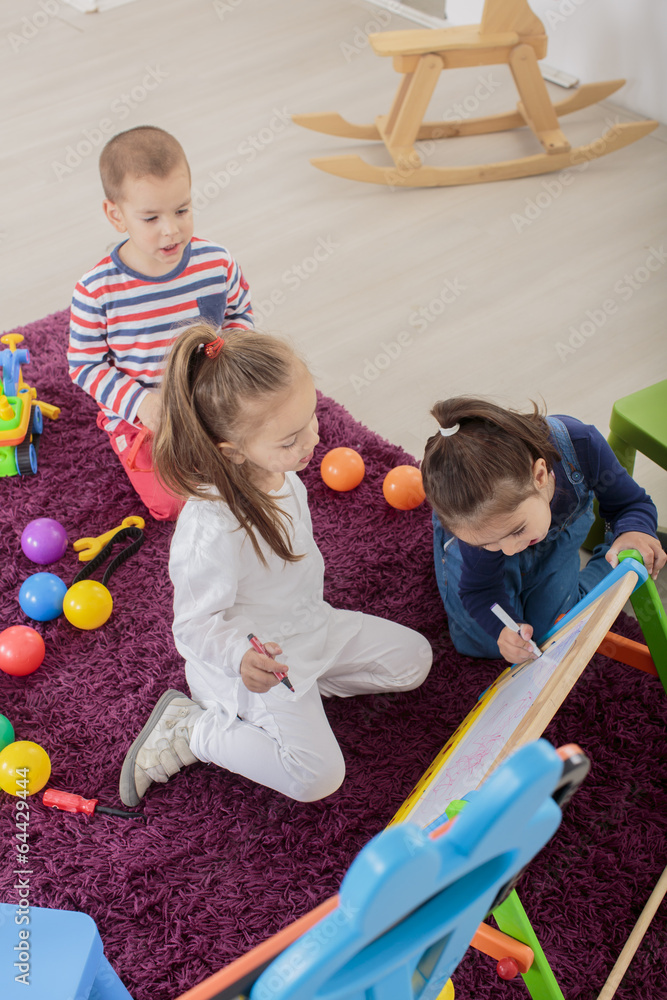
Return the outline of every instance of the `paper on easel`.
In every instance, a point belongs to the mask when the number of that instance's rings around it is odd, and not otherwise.
[[[530,708],[564,659],[588,621],[586,616],[572,629],[546,649],[543,655],[511,670],[486,696],[486,702],[471,727],[464,732],[443,766],[408,816],[410,820],[425,828],[439,820],[450,802],[461,798],[477,787],[493,767],[495,762]]]

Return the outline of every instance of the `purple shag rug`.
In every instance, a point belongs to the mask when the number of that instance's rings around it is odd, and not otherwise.
[[[347,776],[340,790],[325,801],[303,805],[213,766],[196,765],[149,793],[144,804],[147,826],[107,816],[86,817],[45,808],[39,794],[30,799],[31,904],[84,911],[96,920],[108,957],[135,1000],[171,1000],[337,891],[352,858],[388,821],[502,664],[464,658],[452,648],[432,567],[430,516],[427,506],[401,513],[386,505],[380,487],[388,468],[415,460],[353,420],[339,404],[322,397],[320,408],[321,444],[306,474],[315,532],[327,564],[326,596],[333,604],[394,619],[422,632],[434,646],[434,667],[423,688],[408,694],[327,701],[327,712],[346,758]],[[184,688],[184,670],[170,636],[172,591],[166,570],[171,526],[148,521],[143,548],[109,582],[115,605],[110,620],[97,631],[79,632],[63,618],[43,624],[28,621],[18,605],[18,590],[25,577],[44,568],[70,582],[81,565],[70,546],[76,538],[101,534],[132,513],[147,516],[95,421],[96,405],[68,380],[65,361],[68,313],[63,311],[21,328],[33,358],[24,375],[42,399],[62,407],[58,422],[45,421],[36,477],[2,479],[2,582],[0,625],[31,624],[44,636],[47,653],[41,669],[24,679],[0,674],[0,710],[14,725],[17,739],[36,740],[51,754],[51,786],[118,806],[117,784],[122,758],[158,696],[168,687]],[[562,826],[521,879],[519,893],[565,996],[572,1000],[596,996],[664,866],[667,813],[665,730],[667,699],[657,679],[597,655],[544,735],[555,745],[578,741],[592,759],[591,775],[566,810]],[[618,1000],[651,1000],[659,995],[666,957],[664,909],[657,915],[617,993]],[[470,949],[453,978],[458,998],[527,997],[521,978],[503,985],[490,959]],[[20,535],[27,522],[42,515],[58,519],[71,540],[64,558],[50,567],[37,567],[21,552]],[[320,481],[317,458],[339,444],[356,448],[366,461],[366,478],[356,491],[336,495]],[[0,792],[0,828],[6,863],[0,870],[0,900],[13,903],[14,800]],[[616,631],[640,640],[637,623],[621,613]]]

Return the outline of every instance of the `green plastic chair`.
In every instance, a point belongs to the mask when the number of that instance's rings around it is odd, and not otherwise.
[[[663,469],[667,470],[667,379],[623,397],[614,403],[610,419],[610,431],[608,442],[622,466],[632,476],[637,450]],[[604,523],[599,519],[596,501],[595,506],[596,520],[583,546],[590,551],[604,539]]]
[[[667,379],[624,397],[614,404],[610,420],[609,444],[623,466],[632,475],[637,450],[667,471]]]

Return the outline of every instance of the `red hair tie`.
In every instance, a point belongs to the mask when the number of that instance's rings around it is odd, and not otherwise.
[[[215,340],[207,343],[204,348],[204,351],[207,358],[212,359],[216,358],[220,352],[225,342],[219,335]]]

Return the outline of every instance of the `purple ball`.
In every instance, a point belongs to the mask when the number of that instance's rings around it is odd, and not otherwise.
[[[68,539],[64,527],[56,520],[49,518],[39,518],[28,523],[21,536],[21,546],[24,553],[31,561],[41,565],[53,563],[62,557],[66,551]]]

